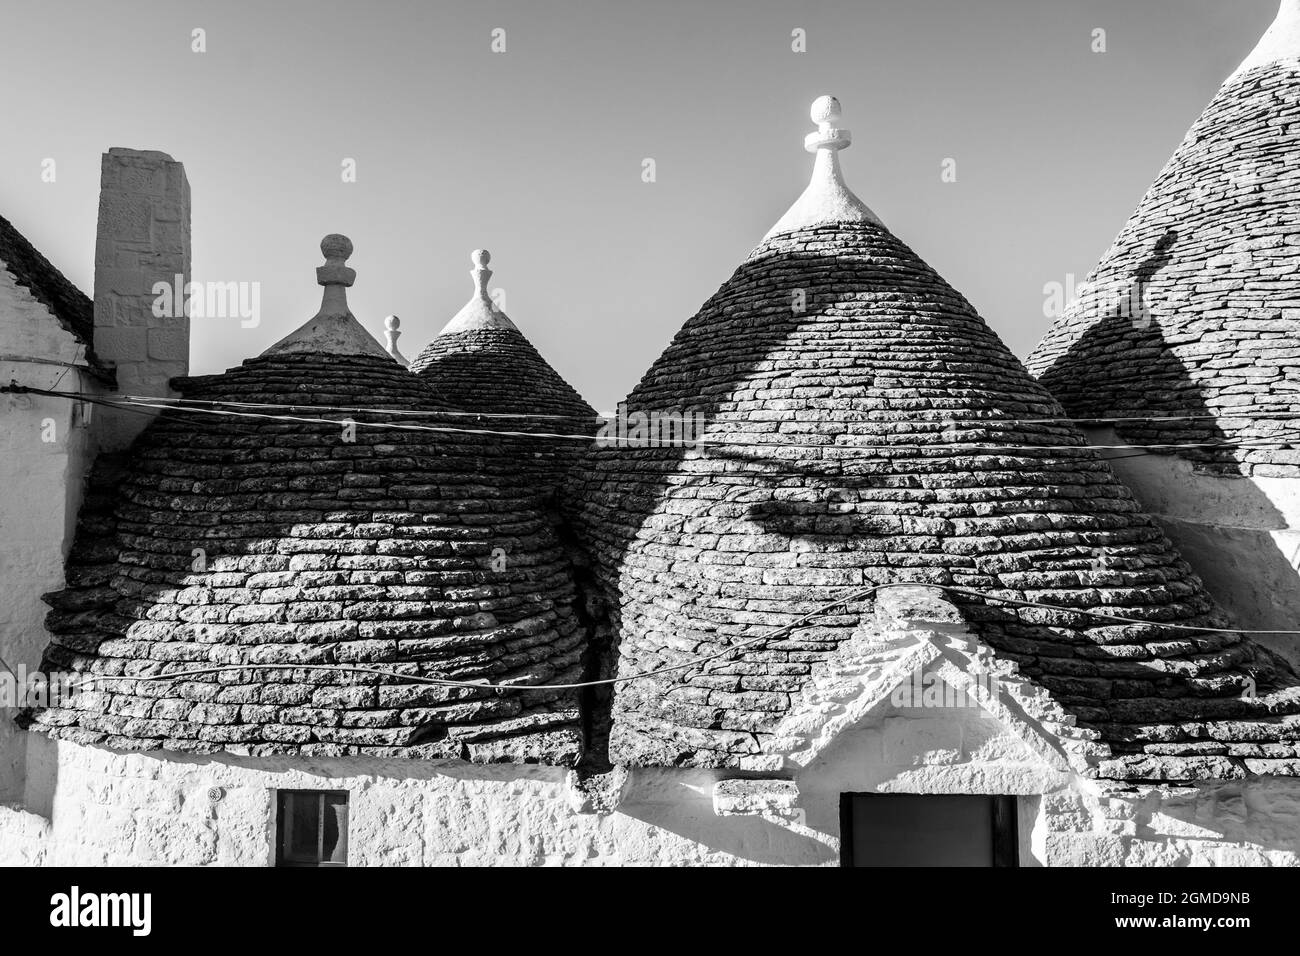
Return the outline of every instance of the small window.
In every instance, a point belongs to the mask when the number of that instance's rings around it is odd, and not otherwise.
[[[282,790],[277,792],[278,802],[276,867],[318,867],[347,865],[348,820],[348,794],[341,791],[298,791]]]
[[[1018,865],[1017,817],[1015,797],[1004,795],[953,795],[846,793],[841,795],[841,861],[843,866],[874,867],[884,866],[1013,867]]]

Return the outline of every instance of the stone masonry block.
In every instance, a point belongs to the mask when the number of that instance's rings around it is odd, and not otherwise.
[[[791,812],[796,808],[799,794],[796,782],[791,780],[743,780],[722,780],[713,787],[713,800],[714,812],[719,815],[740,815],[774,813],[782,814]]]
[[[145,272],[140,269],[101,268],[96,271],[96,302],[107,301],[106,296],[117,295],[142,296],[150,291],[151,283],[147,282]]]
[[[106,194],[101,197],[99,212],[101,227],[107,226],[113,241],[119,240],[145,242],[149,241],[152,222],[152,204],[146,199],[138,195],[122,195]],[[105,239],[105,233],[101,232],[101,240]]]
[[[152,359],[185,363],[189,361],[189,329],[163,328],[151,328],[147,330],[148,340],[148,357]]]
[[[155,247],[159,253],[168,256],[182,257],[188,256],[189,248],[189,234],[183,223],[176,221],[159,221],[153,223],[153,235]]]
[[[119,366],[142,360],[146,357],[146,352],[149,330],[144,327],[109,327],[96,330],[95,343],[97,349],[101,354],[114,357]]]

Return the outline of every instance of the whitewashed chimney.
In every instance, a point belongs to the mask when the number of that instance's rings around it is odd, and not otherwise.
[[[185,312],[185,291],[191,272],[190,189],[183,165],[162,152],[112,148],[102,158],[94,284],[94,346],[98,357],[115,368],[119,394],[171,397],[170,378],[188,374],[190,325]],[[96,440],[102,452],[123,450],[150,421],[149,408],[100,408],[95,417]]]

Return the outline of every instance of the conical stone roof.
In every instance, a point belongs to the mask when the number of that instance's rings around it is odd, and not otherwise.
[[[222,374],[177,380],[185,402],[268,417],[236,417],[169,408],[141,436],[117,474],[102,466],[69,561],[67,589],[50,596],[48,669],[74,668],[83,674],[142,678],[230,665],[278,665],[277,669],[233,670],[162,680],[102,680],[61,706],[35,714],[36,726],[55,737],[121,748],[572,762],[580,746],[577,700],[571,692],[513,692],[420,683],[416,676],[498,684],[561,683],[579,678],[584,636],[572,611],[573,583],[536,489],[524,479],[499,438],[410,427],[461,425],[432,413],[442,408],[425,384],[388,357],[346,309],[350,242],[334,235],[321,244],[328,263],[317,272],[326,289],[321,313],[262,355]]]
[[[475,289],[470,299],[425,349],[411,362],[410,369],[423,377],[443,400],[457,410],[505,416],[492,424],[500,430],[561,434],[595,434],[597,417],[593,408],[555,371],[504,312],[497,308],[486,287],[492,273],[487,267],[491,257],[487,250],[475,250],[471,256]],[[522,465],[552,491],[568,467],[586,447],[582,440],[521,437],[512,444]]]
[[[1026,363],[1073,417],[1160,417],[1174,421],[1118,423],[1115,431],[1128,442],[1146,444],[1239,444],[1234,449],[1184,448],[1176,452],[1214,472],[1290,477],[1300,475],[1300,451],[1284,446],[1300,432],[1287,416],[1300,412],[1300,75],[1300,0],[1284,0],[1274,25],[1197,120],[1089,278],[1078,298],[1057,321]]]
[[[1123,625],[1068,610],[1014,607],[952,594],[983,642],[1042,687],[1098,741],[1092,773],[1145,778],[1240,775],[1242,757],[1296,756],[1300,714],[1294,677],[1262,650],[1228,631],[1196,577],[1082,436],[966,301],[858,201],[845,202],[834,152],[814,167],[831,201],[807,194],[677,335],[627,399],[628,414],[695,410],[711,419],[702,447],[596,446],[572,473],[573,521],[594,564],[613,642],[613,674],[661,673],[616,687],[608,756],[617,763],[746,767],[766,752],[809,681],[832,665],[838,648],[870,618],[871,599],[858,600],[797,631],[701,668],[686,666],[795,620],[865,585],[910,581],[986,590],[994,595],[1134,617],[1151,624]],[[838,103],[815,103],[810,150],[838,150],[848,138],[837,126]],[[1207,627],[1208,632],[1176,631],[1160,625],[1175,622]],[[1253,678],[1261,696],[1242,699]]]

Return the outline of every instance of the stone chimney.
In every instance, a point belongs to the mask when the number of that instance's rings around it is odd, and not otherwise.
[[[119,395],[172,396],[169,379],[189,373],[189,319],[185,314],[185,291],[191,271],[190,190],[183,165],[162,152],[112,148],[102,158],[94,282],[94,346],[97,356],[115,368]],[[96,437],[101,452],[124,450],[157,412],[146,408],[100,408],[94,417]],[[160,296],[154,286],[160,282],[170,291]]]

